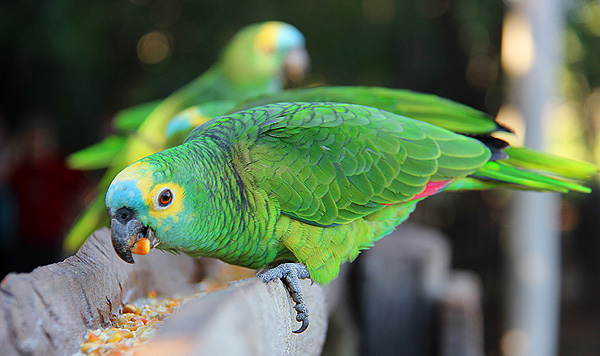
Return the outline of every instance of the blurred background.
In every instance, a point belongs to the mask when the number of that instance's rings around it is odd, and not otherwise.
[[[293,24],[304,34],[311,59],[311,72],[302,85],[373,85],[404,88],[440,95],[495,115],[515,129],[520,136],[509,140],[517,144],[524,133],[523,116],[511,101],[511,80],[528,61],[527,42],[533,38],[522,18],[509,15],[519,1],[434,0],[286,1],[236,2],[232,1],[146,0],[83,2],[72,0],[0,2],[0,76],[4,94],[0,98],[0,277],[9,272],[30,272],[34,267],[61,260],[60,247],[67,229],[89,201],[100,172],[70,171],[63,162],[64,156],[110,135],[112,117],[119,109],[166,96],[201,73],[215,61],[221,48],[240,27],[257,21],[280,20]],[[562,18],[557,41],[561,46],[562,57],[557,75],[558,94],[547,111],[547,148],[562,155],[596,162],[600,148],[597,138],[600,122],[600,1],[558,1]],[[495,191],[483,193],[453,194],[428,199],[417,211],[413,219],[442,230],[450,237],[453,267],[475,271],[482,280],[484,289],[485,347],[487,355],[511,354],[503,344],[502,287],[511,192]],[[566,195],[561,202],[561,301],[559,354],[564,355],[595,355],[600,353],[600,246],[596,231],[600,218],[598,182],[593,182],[594,193]],[[517,47],[511,49],[508,39],[516,39]]]

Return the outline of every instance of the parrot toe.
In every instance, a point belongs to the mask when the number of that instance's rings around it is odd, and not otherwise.
[[[310,275],[305,265],[298,263],[284,263],[259,274],[258,276],[265,282],[269,282],[277,278],[279,278],[284,284],[288,290],[292,299],[296,304],[294,308],[297,313],[296,320],[303,323],[298,330],[293,331],[293,333],[302,333],[309,327],[309,312],[305,301],[300,282],[300,279],[310,278]]]

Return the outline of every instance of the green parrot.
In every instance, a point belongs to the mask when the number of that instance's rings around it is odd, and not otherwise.
[[[116,127],[122,130],[136,130],[129,136],[112,136],[99,143],[70,156],[68,162],[72,168],[83,169],[94,169],[109,166],[99,184],[97,197],[74,225],[67,236],[64,245],[65,252],[73,253],[93,231],[109,222],[105,219],[104,196],[108,186],[117,173],[129,164],[145,156],[182,142],[181,134],[177,133],[196,126],[214,117],[225,114],[239,101],[261,94],[278,92],[282,90],[286,80],[299,81],[307,71],[309,60],[303,35],[294,27],[286,23],[272,21],[250,25],[239,31],[224,49],[218,61],[203,74],[162,101],[157,101],[140,105],[123,111],[116,118]],[[168,124],[172,117],[186,108],[201,104],[196,110],[191,122],[178,122]]]
[[[377,240],[389,234],[410,215],[419,201],[443,191],[478,190],[499,187],[560,192],[574,191],[589,192],[589,188],[565,178],[587,179],[598,171],[595,166],[525,149],[514,148],[515,158],[508,158],[504,141],[493,138],[490,133],[504,129],[491,118],[486,119],[490,127],[489,132],[469,135],[459,134],[442,127],[377,108],[354,104],[330,102],[281,102],[251,108],[213,119],[194,129],[183,144],[138,160],[119,173],[110,185],[106,197],[106,206],[111,219],[111,239],[116,252],[124,261],[133,263],[132,253],[145,254],[152,248],[220,259],[225,262],[250,268],[273,267],[258,275],[266,282],[279,278],[285,283],[296,303],[297,319],[303,323],[296,333],[308,328],[308,311],[298,278],[310,278],[322,286],[337,277],[341,263],[354,260],[362,250],[367,249]]]

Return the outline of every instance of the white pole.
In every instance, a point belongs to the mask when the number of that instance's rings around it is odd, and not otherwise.
[[[558,195],[533,192],[518,192],[512,201],[511,222],[507,244],[507,300],[506,330],[501,340],[502,353],[506,356],[556,356],[558,351],[560,266],[559,204]],[[511,79],[511,100],[525,119],[526,129],[525,145],[532,148],[545,150],[545,126],[549,113],[559,94],[559,82],[563,17],[563,5],[560,0],[510,0],[505,25],[503,48],[503,63]],[[516,36],[511,37],[508,26],[513,26]],[[521,41],[512,45],[509,41]],[[514,53],[510,53],[511,45]]]

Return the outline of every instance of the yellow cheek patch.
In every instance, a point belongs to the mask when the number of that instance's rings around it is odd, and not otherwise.
[[[114,179],[114,181],[124,181],[128,180],[135,181],[137,185],[141,192],[145,192],[149,190],[153,182],[151,174],[147,174],[149,166],[147,162],[138,161],[123,169]]]
[[[179,185],[174,183],[157,184],[144,198],[146,200],[149,207],[149,214],[157,221],[160,227],[160,222],[171,217],[172,223],[176,223],[180,220],[178,214],[183,210],[185,194],[185,189]],[[173,195],[171,203],[165,207],[160,206],[158,202],[159,194],[166,188],[170,189]]]
[[[145,192],[148,192],[154,183],[151,174],[148,174],[149,164],[146,162],[137,161],[132,164],[121,171],[114,179],[111,185],[119,182],[128,181],[134,182],[136,186],[140,192],[143,196],[144,201],[147,201]]]
[[[260,31],[256,37],[254,42],[255,48],[259,50],[264,52],[271,53],[275,51],[276,41],[279,30],[282,24],[277,22],[268,22],[263,25]]]

